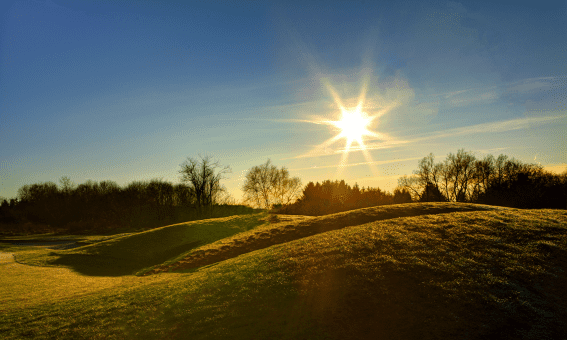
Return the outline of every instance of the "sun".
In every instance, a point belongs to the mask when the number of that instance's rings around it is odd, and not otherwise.
[[[377,170],[372,166],[373,160],[364,142],[365,137],[372,137],[382,139],[386,136],[382,134],[368,130],[370,125],[379,115],[370,116],[362,110],[364,103],[364,98],[362,94],[358,104],[355,108],[345,108],[337,94],[332,91],[335,98],[335,102],[339,106],[341,113],[340,119],[336,121],[324,121],[323,123],[333,126],[339,129],[340,133],[335,136],[324,143],[325,146],[333,143],[340,139],[346,139],[345,147],[342,152],[342,156],[338,167],[337,176],[340,176],[341,171],[347,164],[348,156],[352,149],[353,142],[357,142],[358,146],[357,150],[362,151],[367,162],[370,166],[374,174]]]
[[[303,157],[308,157],[319,154],[324,150],[327,155],[327,148],[342,139],[346,140],[344,148],[331,153],[338,153],[343,154],[337,168],[337,177],[340,177],[342,171],[345,167],[350,166],[347,162],[349,153],[355,151],[361,151],[371,169],[373,174],[377,175],[377,170],[368,148],[365,142],[379,140],[387,142],[391,142],[392,138],[383,133],[369,130],[374,121],[397,105],[395,102],[387,104],[374,102],[369,106],[366,99],[366,83],[362,88],[356,106],[349,107],[344,105],[343,101],[331,85],[327,83],[327,88],[334,99],[334,103],[340,111],[340,116],[338,120],[319,119],[304,121],[312,123],[328,125],[339,130],[338,134],[322,143],[311,152]],[[383,146],[374,144],[370,149],[380,148]],[[374,111],[373,114],[369,114],[365,111],[369,108]],[[358,145],[353,147],[354,142]]]
[[[347,143],[352,143],[355,139],[359,145],[363,143],[362,140],[363,136],[373,134],[367,128],[374,118],[375,117],[369,117],[366,113],[356,109],[351,111],[343,109],[341,115],[341,120],[332,122],[332,124],[342,130],[339,136],[347,139]]]

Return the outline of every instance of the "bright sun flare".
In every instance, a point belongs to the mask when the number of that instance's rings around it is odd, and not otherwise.
[[[346,138],[347,142],[355,140],[360,144],[362,143],[362,137],[371,133],[367,129],[367,127],[373,119],[368,117],[365,113],[358,110],[352,111],[343,110],[341,120],[333,122],[333,126],[334,125],[342,130],[340,136]]]
[[[363,111],[366,99],[366,83],[363,87],[358,99],[358,104],[354,107],[345,107],[340,97],[330,84],[327,83],[327,88],[333,97],[335,104],[340,110],[340,119],[335,121],[331,120],[320,119],[313,121],[308,121],[317,124],[325,124],[339,129],[340,133],[322,143],[314,151],[314,155],[324,150],[327,155],[327,148],[341,139],[346,139],[345,147],[334,152],[343,154],[342,155],[337,171],[337,177],[339,177],[343,168],[347,166],[348,156],[351,151],[361,151],[372,171],[376,176],[377,172],[369,150],[382,147],[376,144],[369,147],[365,145],[365,141],[374,140],[391,141],[391,138],[385,134],[369,130],[370,124],[376,119],[387,112],[397,104],[391,103],[387,105],[381,105],[380,109],[372,115],[370,115]],[[357,143],[358,147],[352,147],[353,142]]]

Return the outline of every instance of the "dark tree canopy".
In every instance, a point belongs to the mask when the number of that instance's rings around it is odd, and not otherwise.
[[[333,181],[327,180],[320,183],[309,182],[305,187],[302,196],[293,204],[283,207],[277,211],[283,213],[310,215],[323,215],[337,212],[366,207],[398,203],[407,203],[412,201],[410,193],[406,190],[402,188],[397,188],[393,195],[378,188],[360,188],[356,183],[352,187],[343,180],[339,181]]]
[[[419,161],[417,170],[413,171],[413,176],[403,176],[398,181],[399,186],[405,188],[412,196],[414,200],[425,201],[439,201],[470,202],[524,208],[567,208],[567,175],[554,174],[544,171],[541,165],[524,163],[514,159],[510,159],[504,155],[500,155],[496,158],[489,154],[482,159],[478,159],[471,153],[460,149],[456,154],[449,153],[447,157],[443,162],[435,163],[433,153]]]
[[[17,198],[0,201],[0,233],[34,233],[59,231],[77,233],[94,231],[101,232],[125,228],[130,229],[152,228],[170,224],[205,218],[220,217],[253,212],[251,208],[234,205],[225,205],[227,196],[222,191],[219,181],[228,168],[220,167],[217,163],[204,158],[205,167],[202,162],[196,171],[205,169],[205,185],[198,187],[203,189],[198,200],[193,182],[174,184],[158,179],[147,181],[134,181],[123,187],[112,181],[95,182],[90,180],[78,185],[73,184],[68,177],[61,178],[59,186],[51,182],[25,185],[19,189]],[[223,204],[211,207],[210,202]]]

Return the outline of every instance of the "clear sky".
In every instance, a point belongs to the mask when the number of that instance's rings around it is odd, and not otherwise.
[[[238,201],[246,171],[270,158],[275,165],[286,167],[303,182],[342,179],[348,183],[394,190],[399,177],[417,168],[417,161],[433,151],[438,161],[462,148],[478,156],[503,154],[560,171],[567,168],[567,1],[517,1],[338,1],[142,1],[2,0],[0,4],[0,196],[15,197],[20,186],[68,177],[74,182],[113,180],[122,186],[132,181],[159,178],[178,184],[180,165],[188,156],[209,155],[232,167],[232,173],[223,183]],[[372,118],[362,139],[362,148],[355,139],[346,154],[347,139],[332,122],[342,118],[341,105],[345,112],[359,112],[361,119]]]

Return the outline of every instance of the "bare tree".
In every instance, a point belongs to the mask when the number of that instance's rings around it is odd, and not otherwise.
[[[273,185],[273,189],[272,191],[274,199],[274,204],[278,204],[285,205],[293,203],[297,199],[301,193],[302,185],[301,180],[297,177],[290,178],[289,171],[284,167],[275,171],[277,171]]]
[[[497,158],[494,163],[494,170],[496,179],[494,183],[500,187],[505,179],[505,170],[506,164],[508,161],[508,157],[502,154],[497,157]]]
[[[495,175],[494,167],[495,160],[493,156],[489,154],[484,159],[475,161],[475,168],[474,173],[475,181],[471,195],[471,199],[474,201],[478,201],[483,194],[488,190],[491,183]]]
[[[410,194],[413,201],[420,201],[421,193],[424,188],[421,187],[420,178],[416,175],[409,176],[405,175],[398,179],[398,186],[402,188],[407,190]]]
[[[488,157],[479,164],[474,155],[461,149],[455,154],[449,153],[447,157],[443,163],[434,164],[434,156],[432,153],[418,162],[418,169],[414,171],[411,177],[405,176],[401,177],[398,181],[399,186],[408,190],[411,195],[413,200],[432,201],[443,201],[447,200],[451,201],[462,202],[470,200],[472,196],[477,195],[481,188],[478,182],[479,178],[483,180],[486,186],[491,175],[490,168],[493,161]]]
[[[414,201],[444,201],[447,196],[441,189],[444,180],[445,170],[444,164],[440,163],[436,164],[434,162],[434,157],[433,153],[431,153],[419,161],[418,166],[418,170],[413,171],[413,175],[409,177],[408,176],[404,176],[398,180],[398,185],[402,188],[408,191]]]
[[[76,186],[71,180],[68,176],[64,176],[59,179],[60,186],[60,190],[63,194],[68,195],[74,190]]]
[[[221,205],[236,205],[236,201],[234,197],[223,187],[223,189],[215,199],[215,203]]]
[[[434,164],[434,156],[432,152],[428,156],[419,161],[418,165],[419,169],[413,173],[418,176],[419,180],[419,184],[424,188],[429,182],[438,187],[439,183],[439,177],[440,175],[438,167]]]
[[[221,166],[220,162],[208,156],[203,157],[199,155],[199,159],[189,158],[181,165],[182,169],[180,171],[182,177],[182,181],[187,182],[195,196],[195,201],[198,206],[209,206],[215,204],[217,197],[226,189],[220,185],[220,180],[224,178],[224,175],[231,172],[230,166]]]
[[[298,177],[290,178],[288,170],[283,166],[280,170],[268,159],[265,163],[259,166],[255,166],[250,169],[246,175],[246,179],[243,188],[245,201],[259,207],[269,209],[275,204],[290,204],[301,194],[301,181]]]
[[[474,185],[475,175],[475,163],[476,159],[473,154],[460,149],[456,155],[449,153],[445,162],[445,174],[448,184],[447,192],[449,193],[448,198],[453,201],[459,202],[463,202],[469,199],[471,189]]]
[[[272,164],[269,158],[266,163],[259,166],[255,166],[250,169],[246,175],[246,179],[242,189],[244,192],[246,202],[254,204],[259,207],[269,208],[272,204],[271,199],[271,195],[272,187],[276,177],[277,167]]]

